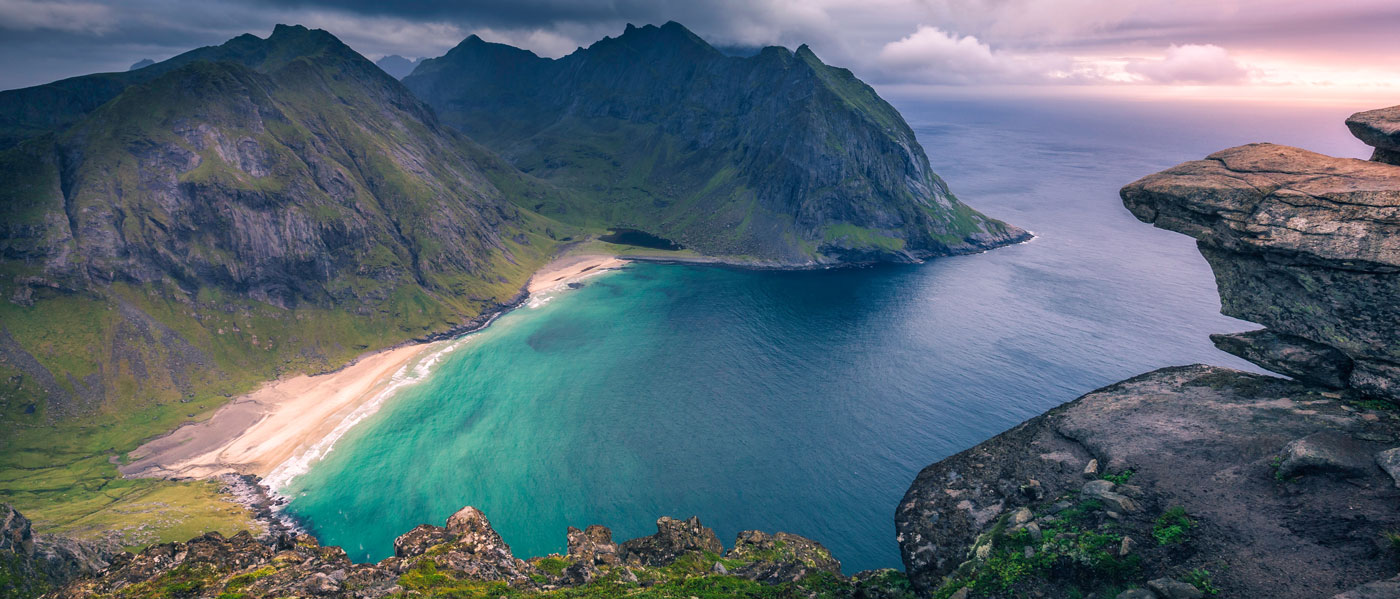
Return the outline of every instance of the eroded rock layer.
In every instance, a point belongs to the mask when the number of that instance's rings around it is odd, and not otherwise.
[[[1372,396],[1400,402],[1400,389],[1393,383],[1400,368],[1400,230],[1400,167],[1376,162],[1334,158],[1287,146],[1252,144],[1218,152],[1204,160],[1185,163],[1130,184],[1121,190],[1125,205],[1142,221],[1195,237],[1215,273],[1225,314],[1265,325],[1270,331],[1296,337],[1336,351],[1326,368],[1349,372],[1346,384]],[[1271,350],[1242,341],[1221,348],[1272,369],[1279,365],[1275,360],[1258,358]]]

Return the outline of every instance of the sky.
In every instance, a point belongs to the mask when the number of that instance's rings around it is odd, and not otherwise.
[[[1261,101],[1400,103],[1400,55],[1395,48],[1400,25],[1400,0],[394,0],[0,0],[0,89],[13,89],[91,72],[124,70],[142,58],[161,60],[195,47],[217,44],[244,32],[266,37],[276,23],[296,23],[329,31],[366,56],[438,57],[471,33],[557,58],[606,36],[618,36],[628,22],[640,25],[678,21],[718,47],[810,46],[825,62],[849,68],[882,91],[902,94],[1234,98]]]

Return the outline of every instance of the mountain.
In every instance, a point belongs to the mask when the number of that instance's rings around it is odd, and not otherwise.
[[[137,70],[155,64],[154,60],[147,58],[138,61],[130,66],[128,70],[131,71]]]
[[[675,22],[634,28],[556,60],[472,36],[441,57],[424,61],[403,83],[436,109],[441,118],[531,174],[574,192],[557,203],[529,206],[540,213],[580,225],[639,229],[703,253],[777,265],[800,265],[877,260],[908,261],[925,257],[976,251],[1028,238],[1023,230],[986,217],[958,201],[931,168],[923,149],[899,113],[847,70],[826,65],[808,48],[768,47],[750,57],[727,56]]]
[[[447,126],[395,79],[324,31],[279,25],[267,39],[245,36],[131,73],[72,79],[6,97],[52,97],[73,123],[56,126],[0,152],[0,342],[0,466],[0,493],[48,524],[87,498],[105,505],[138,483],[117,480],[106,457],[284,373],[323,371],[339,367],[364,352],[471,326],[518,298],[525,281],[555,250],[549,221],[515,207],[511,200],[549,191]],[[88,111],[83,91],[116,82],[122,87],[111,99]],[[66,500],[49,504],[44,489],[61,491]],[[54,476],[78,478],[55,486]]]
[[[424,59],[422,57],[412,60],[399,55],[386,55],[374,63],[387,73],[397,79],[402,79],[413,71]]]

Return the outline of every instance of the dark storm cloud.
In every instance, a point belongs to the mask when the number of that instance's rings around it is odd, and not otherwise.
[[[826,61],[848,67],[875,84],[983,85],[988,84],[1143,84],[1206,80],[1172,77],[1173,64],[1211,59],[1230,77],[1211,78],[1212,83],[1261,83],[1345,73],[1355,82],[1371,77],[1387,85],[1397,78],[1392,53],[1394,31],[1400,30],[1400,5],[1392,0],[1231,0],[997,0],[397,0],[0,0],[0,52],[8,58],[0,76],[0,88],[12,88],[95,71],[123,69],[141,58],[163,59],[191,48],[220,43],[245,31],[265,36],[276,23],[297,23],[328,30],[365,55],[438,56],[471,33],[557,57],[622,30],[624,25],[679,21],[717,46],[746,48],[807,43]]]

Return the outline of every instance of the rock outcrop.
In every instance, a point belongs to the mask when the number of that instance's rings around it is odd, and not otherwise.
[[[771,46],[750,57],[727,56],[679,24],[672,22],[660,26],[628,27],[620,37],[604,39],[556,60],[471,36],[442,57],[426,60],[402,81],[443,118],[527,172],[573,191],[573,201],[539,203],[535,210],[566,222],[592,222],[643,230],[701,252],[776,266],[806,266],[839,262],[908,261],[934,256],[977,251],[1029,238],[1025,231],[986,217],[960,202],[931,168],[923,149],[900,114],[848,70],[825,65],[805,44],[795,51]]]
[[[186,542],[153,546],[139,553],[117,555],[109,567],[49,594],[52,599],[110,597],[133,599],[179,596],[184,598],[335,597],[366,599],[397,595],[489,597],[562,594],[567,597],[734,595],[754,597],[808,597],[864,599],[913,599],[906,579],[895,571],[868,571],[851,578],[842,577],[839,565],[821,545],[797,535],[744,532],[728,555],[712,532],[695,520],[659,519],[658,534],[615,545],[607,528],[595,525],[583,530],[569,528],[569,553],[525,560],[517,559],[480,511],[467,506],[450,517],[445,527],[422,525],[395,540],[395,555],[376,564],[353,564],[341,548],[320,546],[311,536],[299,535],[259,541],[246,532],[227,538],[212,532]]]
[[[1334,158],[1287,146],[1252,144],[1218,152],[1204,160],[1185,163],[1130,184],[1121,190],[1124,203],[1142,221],[1193,236],[1216,274],[1224,314],[1262,324],[1277,335],[1238,336],[1220,347],[1266,367],[1306,379],[1328,379],[1347,372],[1345,384],[1377,398],[1400,402],[1400,301],[1400,178],[1400,167],[1376,162]],[[1296,348],[1280,352],[1280,339]],[[1283,354],[1306,355],[1300,362]]]
[[[30,521],[10,505],[0,503],[0,597],[9,598],[31,597],[80,577],[93,575],[105,568],[117,553],[117,549],[104,543],[78,540],[60,536],[34,534]]]
[[[1351,132],[1359,139],[1375,149],[1371,160],[1400,166],[1400,105],[1387,108],[1359,112],[1348,118],[1346,123]]]
[[[921,471],[898,508],[895,523],[908,577],[919,592],[944,597],[1068,596],[1095,593],[1102,597],[1160,599],[1209,595],[1276,598],[1389,596],[1399,548],[1390,540],[1400,524],[1394,505],[1400,473],[1400,367],[1400,167],[1383,163],[1392,147],[1395,109],[1356,115],[1347,123],[1360,138],[1378,147],[1376,161],[1338,159],[1284,146],[1256,144],[1235,148],[1146,177],[1122,189],[1123,202],[1140,220],[1193,236],[1216,274],[1224,313],[1263,324],[1266,330],[1213,336],[1217,347],[1295,379],[1288,380],[1201,365],[1162,369],[1092,392]]]

